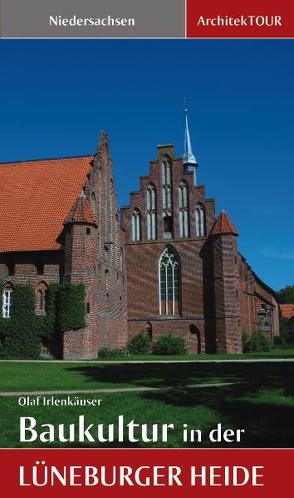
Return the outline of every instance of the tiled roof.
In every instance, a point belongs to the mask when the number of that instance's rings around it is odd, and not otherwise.
[[[222,211],[215,222],[210,233],[210,235],[231,234],[238,235],[238,231],[237,230],[234,226],[227,214],[223,211]]]
[[[282,318],[289,319],[293,317],[294,315],[294,304],[280,304],[280,306]]]
[[[0,203],[0,252],[52,250],[60,248],[57,239],[63,228],[63,223],[70,209],[79,195],[87,179],[87,174],[90,169],[90,164],[93,159],[92,155],[78,157],[0,164],[0,186],[1,190]]]
[[[94,218],[89,201],[87,199],[84,195],[80,195],[76,200],[69,212],[65,220],[65,223],[83,223],[96,224],[96,220]]]

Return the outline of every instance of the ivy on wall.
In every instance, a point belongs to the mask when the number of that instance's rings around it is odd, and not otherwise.
[[[22,285],[16,284],[13,289],[11,304],[11,319],[3,319],[7,324],[8,329],[3,342],[3,348],[2,353],[4,357],[9,358],[24,359],[22,358],[33,359],[38,359],[41,347],[41,341],[39,333],[38,320],[35,311],[35,295],[33,287],[29,285]]]
[[[39,358],[42,342],[49,347],[54,356],[59,356],[62,343],[62,334],[66,331],[79,329],[85,327],[85,289],[83,284],[70,284],[50,284],[47,290],[46,297],[46,314],[42,316],[36,315],[35,308],[35,293],[34,288],[30,285],[24,285],[16,284],[13,288],[11,303],[11,317],[8,319],[0,316],[0,355],[2,358],[29,359],[35,359]],[[0,281],[1,311],[2,309],[2,300],[4,283]]]
[[[60,331],[63,333],[70,330],[76,330],[85,327],[85,289],[83,284],[65,284],[61,285],[58,293],[58,323]]]

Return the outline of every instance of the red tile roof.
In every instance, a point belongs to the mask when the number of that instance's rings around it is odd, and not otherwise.
[[[227,214],[223,211],[222,211],[215,222],[210,233],[210,235],[231,234],[238,235],[238,231],[237,230],[234,226]]]
[[[76,200],[74,204],[70,210],[65,220],[65,223],[83,223],[96,224],[96,220],[94,218],[89,201],[87,199],[84,195],[80,195]]]
[[[63,228],[63,222],[87,180],[86,176],[90,169],[90,164],[93,159],[92,156],[77,157],[57,159],[39,160],[24,162],[0,164],[0,186],[1,190],[0,203],[0,252],[23,251],[53,250],[60,248],[57,239]]]
[[[289,319],[293,317],[294,315],[294,304],[280,304],[280,306],[282,318]]]

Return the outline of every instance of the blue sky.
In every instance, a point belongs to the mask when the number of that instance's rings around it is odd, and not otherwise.
[[[206,184],[207,197],[216,197],[217,211],[225,209],[239,230],[239,249],[259,276],[275,289],[294,283],[294,232],[293,227],[294,195],[294,122],[294,40],[69,40],[0,40],[0,162],[58,156],[82,155],[95,152],[99,129],[105,129],[109,133],[120,205],[128,203],[129,192],[138,188],[138,176],[147,174],[150,160],[156,158],[156,144],[174,143],[179,156],[183,151],[183,98],[187,97],[189,104],[190,127],[194,152],[199,162],[198,178],[200,183]]]

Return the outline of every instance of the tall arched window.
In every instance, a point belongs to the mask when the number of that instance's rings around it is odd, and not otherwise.
[[[150,240],[155,240],[156,238],[156,191],[154,185],[149,185],[147,186],[146,193],[146,207],[147,235],[147,239]]]
[[[205,237],[206,235],[206,226],[205,213],[205,209],[203,205],[202,204],[198,204],[196,208],[195,216],[196,218],[196,236],[199,237]]]
[[[3,290],[2,301],[2,314],[3,318],[10,318],[11,314],[11,298],[13,289],[11,285],[10,284],[6,284]]]
[[[39,314],[44,314],[46,310],[46,300],[47,284],[44,282],[40,282],[37,287],[36,290],[36,313]]]
[[[132,213],[131,220],[131,241],[135,242],[141,240],[141,217],[140,213],[138,209],[134,209]]]
[[[180,236],[181,238],[185,238],[189,236],[189,224],[188,201],[188,190],[187,186],[185,182],[181,182],[179,186],[179,220]]]
[[[170,209],[172,206],[171,184],[171,167],[169,159],[166,157],[164,157],[161,163],[161,169],[162,191],[162,205],[163,209]]]
[[[160,258],[159,265],[160,293],[160,315],[174,315],[178,314],[180,310],[180,306],[179,302],[180,298],[180,264],[178,256],[171,247],[167,247],[162,254]]]

